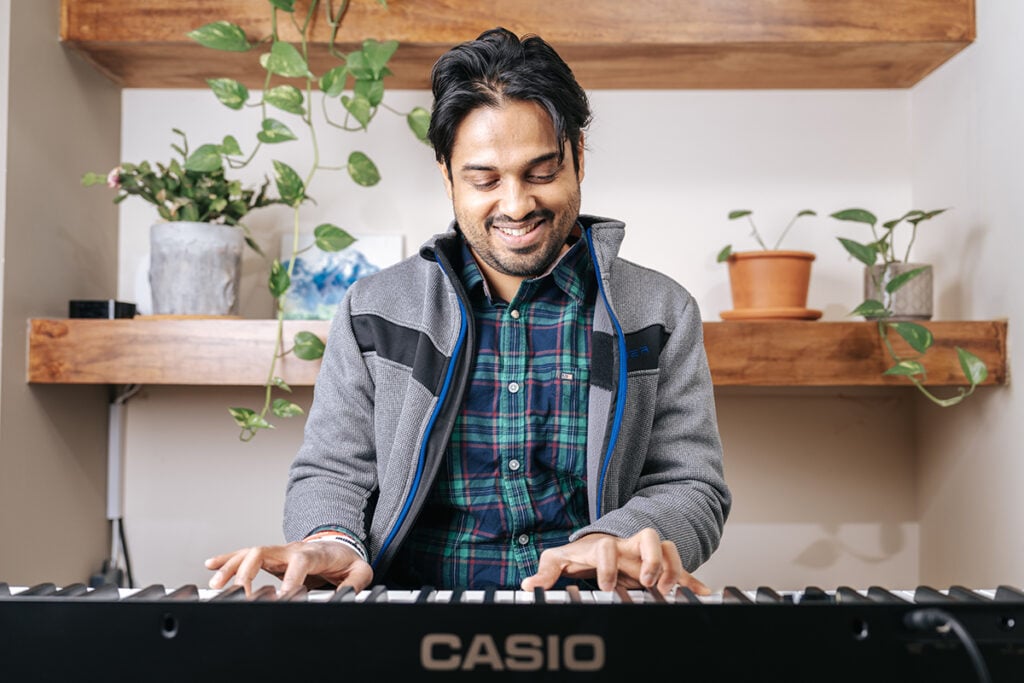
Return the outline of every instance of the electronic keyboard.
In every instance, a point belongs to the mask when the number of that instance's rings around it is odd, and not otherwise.
[[[705,681],[872,681],[915,682],[1024,681],[1024,591],[1009,585],[988,589],[918,587],[907,590],[808,587],[798,591],[729,588],[701,597],[682,587],[664,596],[656,590],[585,591],[573,587],[556,591],[391,590],[379,585],[363,591],[297,590],[281,596],[273,586],[256,587],[249,596],[239,587],[215,591],[189,585],[175,588],[153,585],[138,589],[45,584],[15,587],[0,582],[0,681],[301,681],[324,677],[344,681],[411,680],[635,681],[650,674]]]

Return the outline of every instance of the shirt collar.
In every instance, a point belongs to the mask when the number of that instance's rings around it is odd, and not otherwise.
[[[542,287],[544,278],[550,276],[554,283],[568,296],[578,301],[584,301],[589,287],[594,279],[592,264],[588,247],[578,223],[577,228],[569,237],[570,248],[541,275],[526,281]],[[459,229],[461,258],[460,277],[468,292],[472,293],[478,286],[489,300],[493,301],[490,291],[465,238]],[[532,291],[537,291],[537,286]]]

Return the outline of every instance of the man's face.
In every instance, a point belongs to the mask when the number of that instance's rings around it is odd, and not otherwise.
[[[580,182],[583,177],[583,152],[581,139],[578,174],[574,168],[569,142],[564,143],[560,163],[559,145],[550,117],[541,106],[533,102],[509,101],[499,108],[481,107],[471,112],[457,128],[450,161],[451,178],[441,164],[457,222],[487,276],[495,273],[520,279],[542,274],[564,250],[566,239],[573,228],[580,209]]]

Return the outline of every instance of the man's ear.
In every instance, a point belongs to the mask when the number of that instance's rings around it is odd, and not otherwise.
[[[438,161],[437,165],[443,179],[449,200],[453,200],[453,192],[452,181],[446,161]]]
[[[577,148],[577,177],[578,183],[581,183],[584,177],[584,154],[585,150],[584,135],[581,131]]]

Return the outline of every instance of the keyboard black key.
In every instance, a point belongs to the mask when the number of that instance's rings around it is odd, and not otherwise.
[[[578,586],[574,585],[570,585],[565,588],[569,598],[569,602],[577,604],[582,602],[581,594]]]
[[[19,596],[24,597],[48,596],[53,595],[58,590],[54,583],[47,582],[35,585],[20,593]]]
[[[723,591],[722,598],[723,603],[728,604],[753,604],[749,597],[741,590],[734,586],[726,586]]]
[[[970,602],[987,601],[985,597],[966,587],[958,585],[952,585],[949,590],[949,596],[957,601]]]
[[[116,601],[120,600],[120,592],[117,586],[113,584],[103,584],[81,596],[86,599],[99,601],[103,600],[110,601]]]
[[[938,604],[947,604],[954,601],[952,598],[929,586],[923,585],[917,587],[914,593],[914,602],[917,604],[933,605]]]
[[[907,601],[891,592],[879,586],[870,586],[867,592],[867,595],[872,601],[882,603],[892,603],[896,604],[901,603],[906,603]]]
[[[188,584],[180,587],[169,594],[164,598],[165,600],[176,601],[199,601],[199,593],[198,588],[194,585]]]
[[[427,587],[423,587],[418,593],[414,602],[418,604],[433,602],[437,591],[432,587]]]
[[[827,592],[816,586],[809,586],[804,589],[799,598],[800,604],[807,603],[829,603],[834,602],[832,598]]]
[[[250,600],[260,602],[277,601],[277,591],[275,587],[267,585],[260,588],[253,592]]]
[[[373,587],[367,597],[365,601],[369,603],[380,602],[388,602],[388,592],[386,586],[382,584]]]
[[[631,604],[634,602],[627,589],[620,585],[615,587],[615,594],[613,598],[613,603],[626,604]]]
[[[698,596],[688,587],[681,587],[676,590],[676,603],[684,601],[691,604],[702,604],[702,602]]]
[[[994,597],[994,601],[1002,602],[1019,603],[1024,602],[1024,591],[1012,586],[1006,585],[999,585],[996,590]]]
[[[128,596],[125,600],[150,600],[163,599],[166,595],[166,590],[164,586],[160,584],[152,584]]]
[[[337,602],[346,603],[355,602],[356,592],[351,586],[339,586],[328,600],[328,602]]]
[[[239,585],[235,585],[221,591],[209,600],[212,602],[237,602],[246,601],[247,599],[244,586]]]
[[[308,598],[308,589],[304,586],[300,585],[288,592],[278,597],[278,602],[305,602]]]
[[[0,582],[0,598],[5,597],[10,597],[11,593],[8,584],[4,582]]]
[[[544,589],[540,587],[536,587],[533,591],[534,604],[546,604],[546,597]]]
[[[857,604],[870,603],[872,600],[859,592],[848,586],[840,586],[836,592],[836,603],[841,604]]]
[[[54,594],[54,597],[72,598],[81,596],[88,592],[88,587],[82,583],[73,583],[58,589]]]

